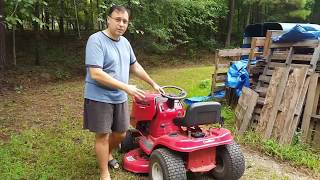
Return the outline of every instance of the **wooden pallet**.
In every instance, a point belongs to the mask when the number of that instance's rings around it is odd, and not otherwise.
[[[320,50],[320,44],[318,40],[315,41],[306,41],[297,43],[285,44],[271,44],[270,47],[271,49],[266,61],[266,65],[264,68],[263,74],[259,76],[259,80],[257,86],[253,89],[260,94],[259,95],[258,104],[254,112],[255,113],[254,117],[254,121],[258,122],[261,110],[261,109],[264,104],[266,93],[270,83],[271,77],[277,67],[290,67],[289,71],[293,68],[302,68],[308,66],[308,75],[315,71],[317,67],[317,63],[319,62]],[[302,49],[303,50],[311,51],[312,53],[305,54],[301,54]]]
[[[241,96],[240,97],[236,109],[235,107],[235,112],[237,128],[237,133],[240,134],[244,133],[247,129],[249,127],[250,119],[251,121],[253,111],[256,103],[258,99],[258,94],[254,91],[246,87],[243,87]]]
[[[320,89],[320,79],[319,81],[320,76],[319,73],[315,73],[311,75],[310,79],[310,83],[308,89],[305,107],[303,115],[301,128],[302,134],[301,139],[303,143],[308,143],[312,145],[312,146],[316,148],[320,148],[320,111],[319,107]]]

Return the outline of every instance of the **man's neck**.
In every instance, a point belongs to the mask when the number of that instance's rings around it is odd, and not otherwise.
[[[114,34],[110,33],[109,29],[105,29],[103,32],[110,38],[116,41],[119,41],[120,40],[120,36],[112,35]]]

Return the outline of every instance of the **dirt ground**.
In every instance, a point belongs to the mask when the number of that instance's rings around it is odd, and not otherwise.
[[[246,168],[244,176],[240,179],[244,179],[244,180],[248,179],[252,180],[257,179],[278,179],[301,180],[305,180],[320,179],[320,175],[315,175],[311,173],[308,170],[300,168],[296,168],[285,162],[279,162],[268,156],[264,155],[261,153],[251,149],[242,146],[242,150],[244,154],[246,161]]]

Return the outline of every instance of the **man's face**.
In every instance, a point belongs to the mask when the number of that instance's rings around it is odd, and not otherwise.
[[[126,12],[116,10],[112,12],[112,13],[107,19],[108,24],[108,28],[110,32],[111,33],[116,36],[120,36],[124,34],[128,26],[129,16],[127,12],[125,11]]]

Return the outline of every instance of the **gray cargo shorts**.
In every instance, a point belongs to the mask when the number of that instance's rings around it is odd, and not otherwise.
[[[112,104],[101,102],[96,101],[88,99],[84,99],[84,119],[83,128],[96,133],[105,133],[120,132],[118,133],[126,132],[129,127],[129,123],[130,119],[128,109],[128,105],[127,101],[123,103],[117,104]]]

